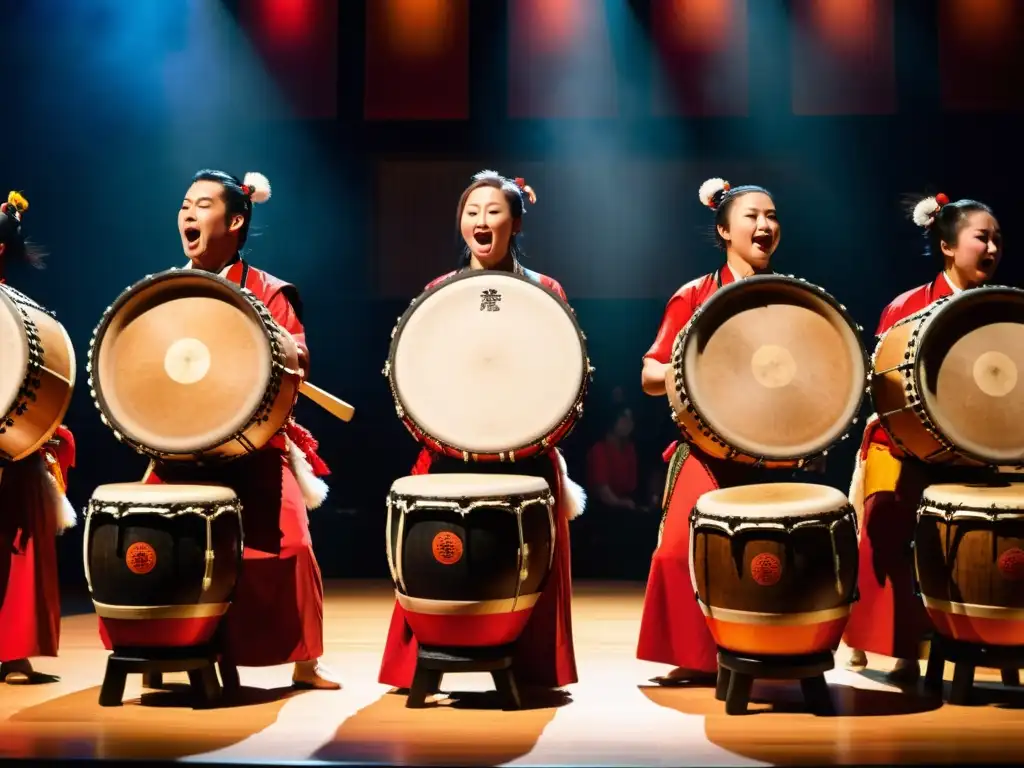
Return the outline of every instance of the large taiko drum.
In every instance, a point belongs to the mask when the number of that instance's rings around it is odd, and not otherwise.
[[[200,270],[175,269],[147,277],[126,290],[104,314],[90,345],[90,382],[95,404],[117,439],[143,453],[164,460],[211,460],[235,458],[261,448],[284,426],[293,409],[300,384],[298,347],[273,319],[265,306],[250,292],[217,275]]]
[[[462,473],[408,476],[395,481],[388,496],[387,553],[397,598],[418,641],[427,646],[488,647],[507,645],[517,640],[530,617],[551,572],[556,536],[553,497],[545,479],[531,476]]]
[[[65,329],[50,312],[28,297],[8,285],[0,283],[0,461],[17,461],[32,454],[47,442],[61,423],[70,403],[76,378],[76,360],[73,346]]]
[[[717,645],[729,651],[760,656],[809,654],[836,650],[842,637],[856,593],[858,566],[856,515],[844,494],[829,486],[795,483],[745,485],[702,494],[691,515],[690,571],[698,601]]]
[[[735,282],[717,291],[694,315],[677,336],[666,376],[666,387],[674,418],[686,441],[712,457],[771,468],[799,467],[824,454],[854,424],[865,393],[867,361],[858,328],[843,306],[822,289],[797,278],[778,275],[759,275]]]
[[[512,461],[541,453],[554,446],[570,432],[582,414],[584,397],[592,374],[585,339],[571,308],[555,292],[527,277],[498,271],[474,270],[457,275],[426,291],[412,302],[395,327],[385,369],[399,417],[413,437],[436,452],[468,461]]]
[[[951,639],[989,645],[1024,645],[1024,484],[981,485],[938,484],[926,489],[920,503],[914,542],[916,570],[920,593],[933,625],[940,634]]]
[[[84,561],[86,578],[97,615],[113,648],[195,647],[210,642],[230,604],[242,563],[243,537],[240,502],[231,488],[212,484],[152,485],[130,483],[101,485],[93,493],[87,511],[84,535]]]
[[[1024,465],[1024,380],[1017,381],[1024,372],[1024,291],[1014,288],[996,286],[975,288],[939,300],[923,310],[894,324],[878,341],[872,361],[871,396],[881,423],[900,449],[924,462],[942,464],[1010,466]]]

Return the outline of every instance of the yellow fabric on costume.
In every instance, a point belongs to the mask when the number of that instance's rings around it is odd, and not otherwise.
[[[60,466],[59,462],[53,454],[47,450],[42,451],[47,470],[55,480],[58,490],[62,495],[66,495],[66,488]]]
[[[875,493],[887,491],[891,492],[895,491],[902,470],[902,461],[892,455],[887,446],[872,443],[868,448],[867,457],[864,463],[863,496],[865,500]]]

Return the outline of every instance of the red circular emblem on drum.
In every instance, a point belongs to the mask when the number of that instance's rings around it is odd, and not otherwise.
[[[1012,548],[1002,553],[998,559],[998,567],[1001,574],[1006,580],[1017,581],[1024,580],[1024,551],[1018,548]]]
[[[126,564],[130,571],[140,575],[148,573],[155,567],[157,559],[155,551],[152,546],[144,542],[137,542],[128,547],[125,557]]]
[[[456,535],[450,532],[443,531],[435,535],[432,544],[432,551],[435,558],[438,562],[447,565],[452,565],[461,560],[463,553],[463,545],[461,539]]]
[[[776,584],[781,578],[781,563],[778,557],[772,554],[766,553],[757,554],[751,561],[750,568],[751,575],[755,582],[762,586],[771,586]]]

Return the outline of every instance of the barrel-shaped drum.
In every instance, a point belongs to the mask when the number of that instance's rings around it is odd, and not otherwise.
[[[222,277],[201,270],[183,269],[154,274],[128,288],[105,312],[91,342],[89,368],[94,402],[117,439],[139,452],[165,460],[219,460],[244,455],[262,447],[284,426],[294,407],[300,383],[297,346],[254,295]]]
[[[60,425],[70,403],[75,383],[76,367],[74,348],[64,328],[50,312],[28,297],[7,285],[0,282],[0,411],[0,460],[17,461],[34,453],[48,440]]]
[[[986,486],[947,484],[932,485],[925,490],[918,511],[918,520],[914,541],[916,569],[920,593],[933,625],[940,634],[951,639],[989,645],[1024,645],[1024,483]]]
[[[88,586],[108,647],[121,648],[185,647],[205,644],[212,639],[230,603],[242,562],[241,504],[232,489],[214,484],[151,485],[128,483],[98,486],[90,501],[85,522],[84,561]]]
[[[700,497],[691,515],[690,571],[697,598],[717,646],[733,652],[761,656],[806,654],[836,650],[842,637],[856,593],[858,562],[856,516],[845,495],[830,486],[794,483],[744,485],[709,492]]]
[[[842,305],[821,288],[790,276],[764,275],[737,281],[717,291],[694,315],[677,336],[666,375],[666,390],[675,420],[688,443],[712,457],[772,468],[800,467],[826,452],[833,444],[843,438],[855,420],[865,393],[867,362],[858,327]]]
[[[430,646],[489,647],[511,644],[519,638],[547,581],[553,562],[556,533],[553,497],[546,481],[534,476],[463,474],[414,475],[395,480],[388,497],[387,553],[398,600],[419,643]]]
[[[974,288],[943,299],[893,325],[879,340],[873,356],[870,391],[881,424],[903,452],[926,462],[938,464],[1010,466],[1024,464],[1024,379],[1024,297],[1024,290],[1000,286]]]

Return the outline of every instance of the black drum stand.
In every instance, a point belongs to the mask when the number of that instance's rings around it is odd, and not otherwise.
[[[937,633],[932,637],[924,682],[924,689],[930,693],[942,695],[944,665],[947,660],[954,662],[954,672],[949,699],[949,704],[966,705],[970,703],[976,668],[981,667],[1000,669],[1002,682],[1005,686],[1020,686],[1019,668],[1024,667],[1024,646],[991,646],[950,639]]]
[[[187,672],[192,693],[199,707],[211,706],[219,700],[223,691],[217,672],[219,645],[215,644],[178,648],[117,648],[109,655],[99,698],[99,706],[108,707],[121,706],[128,674],[143,674],[143,685],[149,688],[160,688],[163,684],[163,673]],[[239,687],[237,667],[222,662],[219,667],[224,687],[229,689]]]
[[[724,701],[726,714],[733,715],[746,714],[754,679],[789,680],[799,680],[806,704],[815,714],[828,715],[834,712],[824,672],[834,668],[834,656],[832,652],[824,652],[802,655],[754,656],[737,654],[719,647],[718,654],[718,672],[715,696],[717,700]]]
[[[419,645],[414,678],[407,697],[406,708],[421,708],[425,706],[427,696],[438,692],[444,673],[490,672],[497,691],[503,697],[503,710],[517,710],[521,708],[521,702],[512,666],[514,645],[491,647],[444,647]]]

